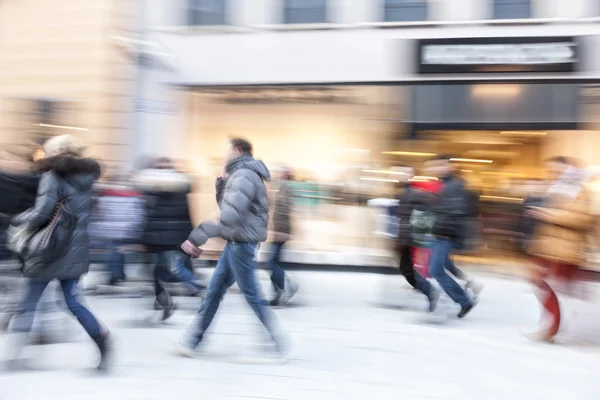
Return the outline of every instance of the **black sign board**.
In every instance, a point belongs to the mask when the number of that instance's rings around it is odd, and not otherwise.
[[[488,73],[559,72],[574,72],[578,61],[578,43],[575,37],[511,37],[505,38],[491,37],[489,38],[459,38],[419,39],[417,48],[418,72],[422,74]]]

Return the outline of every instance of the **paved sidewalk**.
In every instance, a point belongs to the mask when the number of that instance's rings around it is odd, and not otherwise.
[[[149,312],[150,299],[115,299],[92,297],[88,299],[91,307],[113,331],[118,353],[114,374],[108,378],[91,375],[89,369],[93,364],[94,348],[78,326],[70,320],[64,327],[75,335],[76,342],[30,349],[37,357],[33,363],[40,371],[0,375],[0,400],[95,399],[131,400],[178,399],[344,399],[387,399],[500,400],[559,399],[596,400],[600,398],[600,311],[596,305],[570,300],[564,302],[568,328],[562,340],[568,344],[550,345],[527,342],[520,333],[536,329],[538,308],[529,286],[520,281],[481,274],[477,276],[486,284],[480,304],[464,321],[455,319],[456,307],[444,300],[435,316],[423,313],[426,300],[406,287],[399,276],[348,273],[297,272],[302,289],[292,307],[275,311],[294,343],[294,349],[286,365],[256,365],[240,363],[238,356],[254,349],[262,337],[260,327],[241,296],[234,291],[227,295],[206,343],[207,356],[199,360],[180,359],[173,355],[174,345],[193,317],[194,299],[167,324],[157,328],[135,326],[131,321],[141,321]],[[261,274],[265,290],[270,290],[266,275]],[[0,336],[0,346],[6,346],[6,336]],[[597,293],[600,286],[590,285]]]

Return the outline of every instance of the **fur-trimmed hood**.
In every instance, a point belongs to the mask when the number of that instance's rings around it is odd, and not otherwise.
[[[54,171],[58,175],[63,178],[73,175],[84,174],[88,174],[92,175],[97,179],[101,173],[101,168],[98,162],[90,158],[79,158],[68,156],[55,156],[53,157],[48,157],[40,160],[34,164],[34,171],[42,173],[50,171]]]
[[[40,173],[53,172],[61,178],[67,181],[73,185],[86,190],[90,188],[93,184],[101,175],[101,168],[98,162],[89,158],[80,158],[69,156],[56,156],[44,158],[34,164],[34,172]]]
[[[191,180],[185,175],[173,170],[151,169],[141,171],[134,179],[135,187],[142,192],[159,192],[182,193],[187,193],[191,191]]]

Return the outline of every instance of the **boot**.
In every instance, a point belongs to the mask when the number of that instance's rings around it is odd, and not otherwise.
[[[170,318],[174,314],[178,307],[173,301],[170,295],[165,291],[161,292],[156,298],[155,303],[155,309],[158,308],[162,313],[161,319],[163,322]]]
[[[109,359],[112,353],[110,342],[110,334],[107,332],[98,336],[92,337],[92,338],[98,347],[100,354],[100,361],[96,368],[98,371],[105,372],[108,370],[109,364],[108,366]]]

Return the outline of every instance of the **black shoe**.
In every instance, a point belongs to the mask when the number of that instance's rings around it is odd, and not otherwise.
[[[112,350],[110,344],[110,334],[106,333],[99,336],[93,337],[93,339],[97,346],[100,352],[100,362],[96,368],[98,371],[105,372],[107,371],[109,366],[108,364],[109,360]]]
[[[441,294],[440,290],[434,289],[433,289],[429,295],[428,298],[430,304],[429,305],[429,312],[434,312],[437,308]]]
[[[162,309],[162,314],[161,319],[163,322],[167,320],[176,312],[178,308],[177,304],[173,302],[170,296],[159,296],[155,299],[155,310],[161,311]]]
[[[280,295],[276,296],[276,297],[269,301],[269,305],[272,307],[277,307],[281,305],[281,297]]]
[[[461,319],[463,318],[475,307],[476,303],[472,303],[468,305],[461,308],[461,310],[458,315],[458,318]]]

